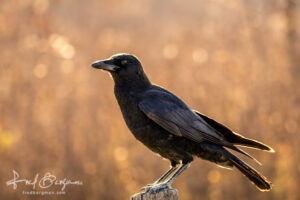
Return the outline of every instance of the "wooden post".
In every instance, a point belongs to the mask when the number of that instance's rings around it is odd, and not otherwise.
[[[135,194],[129,199],[134,200],[179,200],[179,198],[178,191],[174,188],[165,188],[161,190],[155,190],[157,191],[151,190]]]

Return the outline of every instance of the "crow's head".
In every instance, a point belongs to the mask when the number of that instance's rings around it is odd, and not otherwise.
[[[115,75],[124,76],[128,76],[136,74],[143,72],[142,67],[140,62],[135,56],[128,54],[116,54],[107,59],[94,62],[91,66],[95,68],[102,69],[108,71],[112,74]]]
[[[134,55],[126,54],[116,54],[107,59],[94,62],[91,66],[98,69],[102,69],[109,72],[114,80],[116,85],[124,87],[133,88],[137,90],[143,89],[147,88],[151,84],[149,80],[143,70],[142,66],[140,62]]]

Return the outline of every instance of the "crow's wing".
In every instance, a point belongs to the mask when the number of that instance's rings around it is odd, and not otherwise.
[[[169,132],[177,136],[182,136],[197,142],[207,141],[208,142],[228,147],[234,150],[247,156],[255,161],[260,164],[257,160],[247,153],[238,148],[225,137],[220,131],[224,132],[226,128],[226,133],[224,134],[229,134],[229,130],[224,126],[220,124],[214,124],[210,118],[204,117],[193,111],[182,101],[177,97],[171,93],[166,90],[156,86],[154,86],[142,94],[141,99],[142,99],[139,103],[139,107],[146,115],[148,117]],[[213,125],[214,127],[210,126]]]
[[[194,110],[195,113],[203,119],[212,127],[224,136],[227,141],[234,144],[243,146],[250,147],[267,151],[273,152],[274,150],[270,147],[258,141],[243,137],[243,136],[230,130],[230,129],[225,126],[206,116]]]
[[[148,117],[169,132],[177,136],[182,136],[188,138],[197,142],[208,141],[212,143],[223,145],[227,146],[227,145],[231,146],[225,139],[223,135],[211,127],[208,123],[195,113],[185,104],[177,97],[169,92],[161,88],[153,88],[148,90],[142,95],[142,99],[139,103],[139,107],[146,115]]]

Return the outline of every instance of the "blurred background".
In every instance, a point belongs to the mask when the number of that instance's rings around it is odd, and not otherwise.
[[[286,199],[291,200],[300,198],[300,150],[299,146],[300,96],[300,37],[300,1],[286,0],[265,1],[257,0],[170,0],[166,1],[152,0],[59,0],[0,0],[0,193],[0,199],[108,199],[112,200],[127,199],[145,185],[152,182],[169,168],[169,162],[155,155],[134,139],[124,122],[113,93],[113,82],[108,74],[90,67],[91,62],[122,52],[129,52],[139,57],[151,81],[172,91],[192,107],[246,136],[265,142],[276,150],[276,154],[249,150],[264,166],[259,166],[245,159],[273,182],[274,186],[272,192],[260,192],[236,170],[226,170],[206,161],[196,159],[188,170],[178,178],[173,186],[178,188],[181,200],[198,199]],[[13,169],[20,173],[20,178],[33,179],[38,172],[42,177],[47,171],[62,179],[82,180],[83,186],[66,186],[66,195],[23,195],[22,191],[32,188],[20,183],[15,191],[5,182],[13,178]]]

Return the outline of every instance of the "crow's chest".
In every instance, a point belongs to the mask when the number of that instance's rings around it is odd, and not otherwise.
[[[154,143],[165,140],[168,138],[169,133],[168,133],[162,128],[146,116],[140,109],[138,103],[139,102],[137,98],[132,96],[131,95],[130,93],[126,94],[121,94],[115,93],[116,97],[118,101],[123,117],[128,127],[135,137],[142,142],[148,146],[151,144],[154,145]]]
[[[137,94],[129,93],[131,92],[123,93],[116,92],[115,95],[119,105],[124,119],[128,127],[131,131],[138,128],[143,127],[146,125],[147,125],[147,121],[146,117],[143,112],[139,109],[138,100]]]

